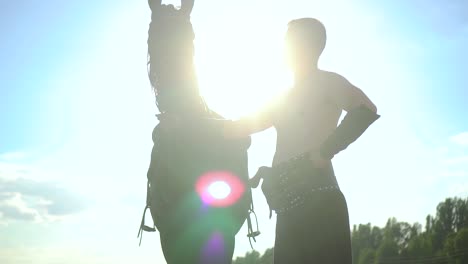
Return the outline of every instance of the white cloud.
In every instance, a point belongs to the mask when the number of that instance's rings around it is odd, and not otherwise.
[[[7,221],[13,219],[29,221],[33,221],[35,222],[40,220],[40,215],[38,211],[28,206],[20,193],[16,193],[0,192],[0,210],[2,213],[2,218]]]
[[[463,132],[451,137],[451,141],[459,145],[464,146],[468,146],[468,132]]]
[[[31,167],[27,165],[4,162],[0,162],[0,179],[9,180],[13,180],[19,177],[30,175],[32,172]]]
[[[35,222],[54,221],[83,210],[85,206],[84,200],[67,188],[60,185],[59,182],[53,181],[35,180],[36,172],[30,167],[22,165],[4,163],[0,163],[0,223],[4,224],[14,221],[22,221]]]

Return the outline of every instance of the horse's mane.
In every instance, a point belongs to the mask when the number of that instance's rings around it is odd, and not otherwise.
[[[207,112],[206,104],[200,94],[197,81],[194,63],[194,33],[190,18],[191,7],[186,7],[182,6],[181,9],[177,9],[172,5],[161,5],[160,1],[149,0],[152,13],[151,21],[148,34],[148,73],[151,85],[156,96],[156,103],[161,113],[170,112],[176,112],[184,114],[194,114]]]

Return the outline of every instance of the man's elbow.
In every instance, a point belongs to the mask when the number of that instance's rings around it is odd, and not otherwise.
[[[377,109],[376,105],[371,102],[370,102],[366,105],[369,109],[370,110],[375,113],[377,113]]]
[[[351,95],[351,99],[352,103],[351,102],[352,107],[350,108],[357,108],[363,106],[365,107],[374,113],[377,113],[377,107],[362,90],[358,88],[355,88],[353,95]]]
[[[350,107],[344,110],[348,112],[356,109],[360,109],[364,108],[367,109],[372,112],[376,114],[377,113],[377,109],[376,105],[369,101],[360,101],[362,102],[357,102]]]
[[[361,98],[361,105],[363,105],[367,108],[374,113],[377,113],[377,108],[375,104],[365,95],[363,93],[363,98]]]

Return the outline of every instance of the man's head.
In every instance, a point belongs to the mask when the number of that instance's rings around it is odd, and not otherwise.
[[[286,43],[288,62],[291,68],[295,71],[307,69],[312,66],[316,66],[318,59],[325,47],[326,41],[326,31],[324,25],[319,20],[312,18],[302,18],[293,20],[288,23],[288,28],[285,39]]]

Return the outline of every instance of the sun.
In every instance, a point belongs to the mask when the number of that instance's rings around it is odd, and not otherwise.
[[[225,30],[221,32],[206,32],[201,36],[197,35],[196,42],[195,62],[200,86],[200,91],[210,108],[227,118],[238,118],[253,113],[281,92],[290,87],[291,81],[290,75],[285,65],[283,57],[283,32],[280,30],[259,35],[256,29],[249,31],[244,30],[236,35],[232,30]]]

